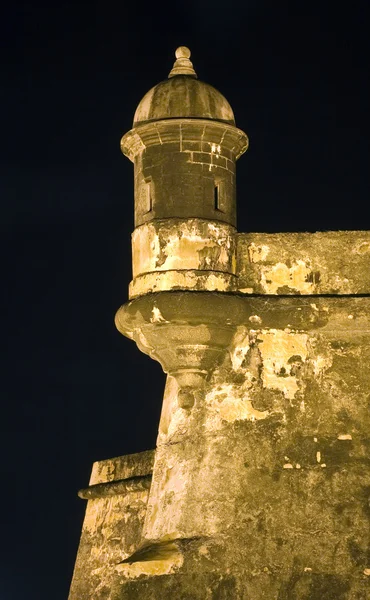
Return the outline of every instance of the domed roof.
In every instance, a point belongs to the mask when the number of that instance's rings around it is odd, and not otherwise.
[[[176,50],[176,60],[167,80],[161,82],[151,89],[143,98],[139,104],[134,116],[134,127],[147,122],[164,119],[177,118],[194,118],[209,119],[224,122],[235,125],[234,115],[231,106],[222,94],[209,84],[199,81],[190,60],[190,50],[185,47],[181,47]]]

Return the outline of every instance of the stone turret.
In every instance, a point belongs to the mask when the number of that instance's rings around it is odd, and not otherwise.
[[[121,151],[135,163],[135,230],[132,237],[133,280],[130,286],[130,298],[151,292],[178,289],[231,291],[234,287],[235,273],[236,193],[235,162],[248,146],[248,137],[236,127],[233,112],[227,100],[213,87],[198,80],[190,59],[190,52],[185,46],[176,50],[176,62],[167,79],[150,90],[139,103],[134,118],[133,129],[124,135],[121,141]]]
[[[133,280],[130,285],[130,299],[143,299],[139,309],[136,303],[121,307],[117,313],[116,324],[120,332],[134,338],[141,350],[160,362],[165,372],[175,378],[179,386],[178,397],[181,406],[191,408],[197,395],[202,396],[206,379],[223,358],[233,330],[230,326],[224,327],[220,321],[219,310],[223,311],[218,301],[216,312],[212,310],[215,298],[210,298],[205,312],[203,302],[194,297],[181,307],[185,322],[178,323],[179,308],[174,295],[168,302],[164,293],[177,291],[208,292],[212,291],[229,292],[236,288],[236,197],[235,162],[248,146],[248,137],[236,127],[233,112],[227,100],[213,87],[198,80],[190,59],[190,50],[184,46],[176,49],[176,60],[167,80],[152,88],[140,102],[135,114],[133,128],[121,139],[121,149],[135,164],[135,229],[132,236]],[[175,300],[170,320],[164,318],[161,307],[164,299],[167,310]],[[152,292],[161,292],[162,296],[152,296]],[[144,321],[136,322],[139,313]],[[135,311],[133,323],[131,309]]]

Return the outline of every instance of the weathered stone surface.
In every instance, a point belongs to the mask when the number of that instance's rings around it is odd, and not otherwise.
[[[370,293],[369,257],[370,253],[370,233],[365,231],[269,234],[235,234],[235,229],[221,223],[197,219],[166,219],[156,220],[136,229],[133,235],[133,265],[134,279],[130,287],[130,298],[147,293],[172,290],[217,291],[264,295],[356,295]]]
[[[136,278],[130,283],[129,290],[130,299],[147,294],[151,293],[182,290],[227,292],[235,288],[235,276],[221,271],[217,272],[210,270],[201,271],[196,269],[186,270],[179,270],[157,271],[144,274]]]
[[[155,504],[155,533],[146,534],[152,539],[166,535],[192,537],[203,534],[214,535],[215,521],[230,527],[230,519],[220,508],[236,501],[242,464],[228,454],[228,447],[239,456],[247,453],[253,455],[253,462],[266,460],[271,452],[270,477],[279,469],[284,474],[311,468],[329,473],[338,466],[338,460],[344,460],[343,452],[350,441],[351,455],[354,459],[353,437],[356,429],[358,455],[355,461],[366,454],[367,435],[370,427],[368,387],[370,379],[369,366],[370,302],[369,298],[341,299],[320,299],[331,306],[329,320],[317,331],[269,328],[250,328],[248,322],[238,327],[223,364],[213,372],[205,390],[205,398],[196,403],[189,413],[179,407],[176,399],[177,385],[169,381],[165,398],[156,461],[162,467],[155,469],[149,505]],[[223,493],[230,497],[228,502],[222,494],[218,511],[209,510],[207,499],[213,506],[220,494],[223,479],[227,482]],[[241,438],[244,448],[237,449],[236,426],[248,428]],[[255,447],[247,452],[251,434],[256,427],[258,431]],[[278,432],[281,446],[279,453],[273,439]],[[153,496],[156,486],[162,501],[158,503]],[[169,501],[164,496],[165,485],[169,486]],[[184,513],[183,500],[189,507],[189,512]],[[227,431],[226,446],[220,450]],[[245,499],[247,490],[243,490],[240,497]],[[360,321],[360,329],[356,325],[357,317]],[[160,519],[158,510],[165,512]],[[221,471],[216,470],[219,460]],[[264,445],[263,431],[267,437]],[[190,442],[193,436],[197,443]]]
[[[156,219],[136,228],[132,236],[133,274],[134,278],[130,286],[130,298],[152,292],[163,291],[175,289],[191,289],[228,291],[234,288],[233,282],[236,264],[235,251],[235,229],[230,225],[217,221],[211,221],[199,219],[168,219],[160,220]]]
[[[370,252],[370,231],[331,231],[313,233],[282,233],[276,234],[254,233],[242,233],[237,235],[237,259],[238,289],[244,293],[267,294],[304,294],[308,295],[323,294],[335,295],[370,294],[370,272],[369,268]]]
[[[216,221],[207,221],[199,219],[167,219],[163,221],[156,220],[135,229],[132,238],[133,260],[133,276],[137,277],[139,275],[157,270],[161,271],[191,269],[219,271],[229,273],[235,273],[235,256],[234,241],[235,229],[229,225]]]

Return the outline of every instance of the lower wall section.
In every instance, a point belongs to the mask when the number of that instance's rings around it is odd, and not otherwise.
[[[235,538],[228,537],[216,539],[188,540],[179,546],[184,559],[182,567],[176,571],[166,574],[145,573],[127,576],[127,572],[122,564],[112,568],[106,568],[99,582],[95,572],[92,578],[93,585],[88,595],[78,596],[82,600],[261,600],[368,600],[370,588],[367,575],[359,572],[348,573],[317,570],[307,566],[298,547],[290,554],[285,550],[280,561],[273,562],[267,557],[262,562],[265,566],[257,566],[253,549],[253,540],[250,536]],[[243,544],[244,550],[231,558],[237,545],[239,549]],[[302,538],[301,547],[306,542]]]
[[[116,596],[108,596],[103,598],[117,600],[263,600],[368,600],[369,589],[364,581],[351,579],[331,574],[324,575],[293,570],[283,583],[275,581],[271,573],[267,573],[244,579],[242,584],[237,577],[227,574],[194,574],[165,576],[152,580],[130,582],[123,586]]]
[[[121,600],[165,600],[169,599],[178,600],[238,600],[238,595],[235,577],[229,575],[216,573],[189,573],[187,574],[177,574],[170,576],[162,576],[155,579],[129,582],[121,588],[117,597]]]
[[[154,456],[154,452],[150,451],[138,454],[125,456],[98,462],[94,464],[89,487],[78,494],[88,500],[85,518],[69,598],[71,600],[84,600],[110,597],[101,593],[105,586],[106,574],[112,565],[117,565],[136,551],[140,543],[143,524],[145,516]]]
[[[145,453],[95,464],[89,487],[80,494],[89,499],[70,600],[370,600],[370,297],[284,297],[256,298],[173,292],[134,300],[121,314],[122,329],[153,357],[161,351],[162,364],[170,364],[174,375],[168,375],[156,453]],[[193,402],[184,404],[182,381],[176,369],[186,366],[189,373],[203,368],[202,384],[188,380]],[[212,348],[222,349],[216,362]]]

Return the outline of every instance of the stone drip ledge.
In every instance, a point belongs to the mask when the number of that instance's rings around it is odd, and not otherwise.
[[[237,235],[237,260],[238,290],[245,294],[282,295],[351,295],[370,294],[370,231],[328,231],[312,233],[241,233]]]
[[[88,487],[79,490],[78,496],[83,499],[89,500],[108,497],[118,495],[124,495],[134,492],[141,492],[150,488],[154,462],[155,450],[150,450],[139,453],[122,456],[95,462],[92,471]]]
[[[103,483],[96,484],[80,490],[79,489],[78,496],[83,499],[88,500],[99,498],[105,498],[110,496],[123,495],[134,492],[139,492],[150,489],[152,477],[151,475],[135,477],[124,480],[119,480]]]

